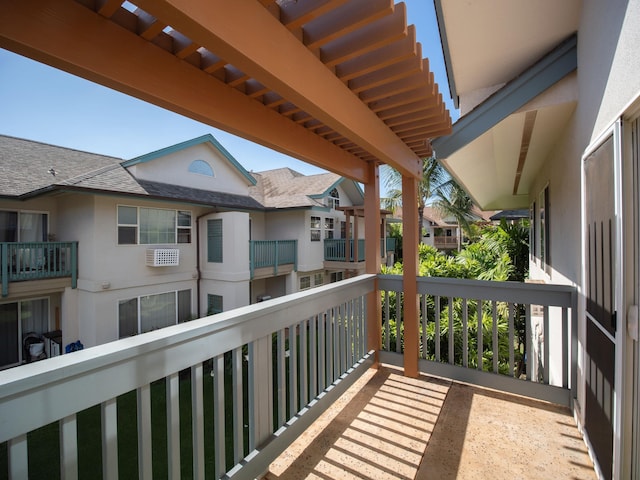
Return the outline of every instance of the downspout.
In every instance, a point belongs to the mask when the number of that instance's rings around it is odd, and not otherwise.
[[[218,213],[217,209],[209,211],[202,214],[196,218],[196,283],[197,305],[197,318],[201,318],[201,305],[200,301],[201,283],[200,258],[200,220],[204,217],[209,215],[213,213]]]

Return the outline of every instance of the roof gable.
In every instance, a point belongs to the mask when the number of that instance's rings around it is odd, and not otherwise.
[[[241,176],[245,178],[249,185],[256,185],[256,180],[210,133],[202,136],[173,145],[123,162],[122,165],[127,168],[140,164],[147,163],[166,156],[172,154],[186,150],[197,145],[208,144],[222,155]]]
[[[358,201],[364,196],[357,183],[333,173],[325,173],[306,176],[289,168],[281,168],[256,173],[254,174],[258,180],[257,186],[250,188],[250,194],[268,208],[297,208],[326,207],[322,200],[335,188],[339,187],[348,194],[352,201]]]

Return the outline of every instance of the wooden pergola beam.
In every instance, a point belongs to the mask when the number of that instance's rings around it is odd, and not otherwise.
[[[190,34],[191,40],[207,48],[293,103],[337,132],[358,144],[381,161],[391,165],[404,174],[418,178],[421,174],[421,161],[401,140],[310,51],[258,2],[250,0],[138,0],[137,5],[157,18],[170,23],[173,28]],[[403,4],[398,4],[394,15],[388,18],[391,23],[404,15]],[[338,54],[333,50],[329,56]],[[374,21],[372,28],[379,23]],[[361,36],[367,33],[358,31]]]
[[[58,0],[54,11],[47,0],[4,0],[0,20],[0,47],[10,50],[213,126],[325,169],[364,183],[368,181],[369,170],[366,162],[343,150],[301,126],[209,75],[104,18],[72,0]],[[257,3],[260,12],[267,12]]]

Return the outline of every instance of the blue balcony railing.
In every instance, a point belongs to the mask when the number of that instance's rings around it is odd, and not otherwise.
[[[77,252],[78,242],[1,242],[0,246],[2,289],[2,296],[7,296],[10,282],[47,279],[51,278],[72,277],[72,287],[76,289],[77,279]]]
[[[250,262],[251,278],[253,278],[256,269],[265,268],[273,268],[273,274],[277,276],[279,267],[286,265],[293,265],[293,270],[297,269],[297,240],[252,240],[250,243]]]

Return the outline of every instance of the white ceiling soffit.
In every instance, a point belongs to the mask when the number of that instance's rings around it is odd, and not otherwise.
[[[493,1],[489,10],[485,2],[436,0],[436,6],[452,93],[460,96],[460,101],[474,107],[454,124],[452,134],[434,141],[433,146],[436,155],[448,170],[463,186],[483,210],[528,208],[530,188],[537,173],[560,136],[576,105],[577,29],[580,1],[559,2],[544,0],[532,2]]]
[[[461,97],[476,91],[507,83],[577,30],[579,21],[582,0],[537,0],[533,1],[487,0],[435,0],[436,8],[451,91],[455,102]]]
[[[569,101],[532,110],[522,111],[512,114],[476,139],[445,159],[441,159],[442,164],[470,194],[477,205],[484,210],[518,209],[529,207],[529,191],[536,174],[560,136],[575,108],[576,101]],[[521,173],[517,175],[523,136],[527,122],[527,114],[530,118],[535,113],[528,149]]]

